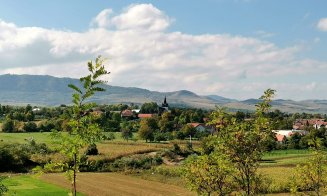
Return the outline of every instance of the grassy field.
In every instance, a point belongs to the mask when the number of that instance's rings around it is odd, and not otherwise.
[[[273,151],[265,154],[263,158],[263,160],[261,164],[261,167],[294,167],[298,164],[303,163],[310,155],[310,151],[308,150],[279,150],[277,151]]]
[[[35,133],[6,133],[0,132],[0,141],[10,143],[26,143],[27,140],[33,139],[38,143],[45,143],[50,144],[52,143],[52,139],[51,138],[50,133],[46,132],[40,133],[39,132]]]
[[[49,132],[43,132],[25,133],[8,133],[0,132],[0,138],[1,140],[2,138],[3,142],[14,143],[26,143],[26,140],[33,138],[37,143],[44,143],[51,144],[52,142],[51,133]],[[113,133],[116,139],[114,140],[117,141],[124,141],[122,138],[120,133],[118,132],[114,132],[116,133]],[[104,133],[107,135],[109,135],[109,133]],[[137,135],[133,134],[136,135],[133,137],[137,137]]]
[[[190,194],[184,187],[184,183],[178,175],[172,176],[163,174],[159,172],[146,171],[139,174],[133,174],[133,176],[128,176],[115,173],[80,173],[78,179],[80,186],[81,192],[87,195],[114,195],[186,195]],[[271,191],[276,192],[286,192],[289,183],[294,172],[294,167],[303,162],[310,156],[310,150],[278,150],[264,154],[263,160],[260,165],[259,172],[267,177],[271,180]],[[94,160],[101,159],[113,159],[133,154],[146,153],[160,150],[166,148],[171,148],[173,143],[177,143],[184,149],[186,145],[186,141],[177,141],[162,143],[146,143],[142,140],[134,141],[126,141],[121,138],[120,133],[114,133],[116,138],[111,141],[103,141],[97,145],[100,155],[90,157]],[[56,174],[43,176],[42,179],[47,183],[41,183],[40,179],[35,179],[29,176],[23,176],[15,177],[5,180],[11,190],[10,194],[21,191],[26,195],[30,193],[24,189],[33,189],[41,191],[39,195],[44,195],[41,190],[46,189],[47,195],[57,192],[53,195],[67,195],[67,190],[54,186],[48,188],[50,182],[58,186],[69,188],[69,183],[65,181],[63,175]],[[52,144],[51,140],[50,133],[0,133],[0,142],[17,143],[24,143],[32,137],[38,143],[43,143]],[[175,170],[176,166],[171,167],[163,165],[164,168]],[[199,147],[199,142],[194,143],[195,148]],[[29,195],[37,195],[37,193]]]
[[[4,184],[9,188],[9,192],[8,192],[4,195],[8,195],[31,196],[66,196],[69,191],[69,189],[54,185],[50,183],[48,183],[40,179],[35,178],[30,175],[14,175],[4,180]],[[81,196],[85,194],[77,194]]]

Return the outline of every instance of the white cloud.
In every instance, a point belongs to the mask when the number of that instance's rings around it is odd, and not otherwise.
[[[258,31],[253,32],[256,33],[254,34],[262,38],[270,38],[276,35],[273,33],[267,32],[262,30],[258,30]]]
[[[127,10],[123,13],[113,18],[112,17],[112,22],[117,28],[118,29],[122,30],[123,29],[138,29],[142,30],[159,31],[166,29],[169,25],[170,23],[170,19],[160,10],[155,7],[151,4],[141,4],[137,5],[133,5],[129,6]]]
[[[113,12],[111,9],[106,9],[102,11],[94,18],[92,22],[95,26],[103,28],[106,27],[114,27],[119,30],[125,30],[130,29],[134,30],[161,31],[166,29],[171,23],[171,19],[167,16],[160,10],[151,4],[131,4],[122,14],[110,18]]]
[[[322,31],[327,31],[327,18],[323,18],[321,19],[320,19],[317,25],[317,28]]]
[[[70,77],[80,77],[86,73],[85,65],[87,60],[92,59],[100,54],[109,58],[108,69],[111,73],[108,79],[111,85],[144,87],[152,90],[169,91],[187,89],[200,94],[216,94],[234,98],[241,98],[258,97],[265,88],[275,87],[280,88],[285,83],[289,85],[310,86],[312,78],[324,78],[327,71],[326,63],[308,59],[301,59],[296,56],[300,49],[296,46],[281,48],[270,42],[254,38],[221,34],[211,34],[195,35],[164,31],[169,27],[171,20],[165,13],[150,4],[130,5],[121,14],[114,14],[110,8],[99,13],[92,21],[93,26],[85,32],[77,32],[65,31],[35,27],[18,27],[14,24],[0,21],[0,73],[39,74],[45,74]],[[293,96],[286,90],[282,90],[286,96]],[[313,92],[304,87],[301,91]]]
[[[92,21],[91,25],[92,25],[104,28],[107,27],[109,27],[111,24],[110,20],[110,16],[113,12],[113,10],[111,9],[105,9],[99,13]]]

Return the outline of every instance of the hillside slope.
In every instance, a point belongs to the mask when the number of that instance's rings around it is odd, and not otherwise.
[[[240,101],[215,95],[200,96],[190,91],[184,90],[172,92],[164,92],[152,91],[140,88],[132,87],[124,87],[105,85],[104,84],[105,92],[97,94],[92,100],[98,103],[104,104],[127,103],[142,104],[145,102],[157,102],[159,105],[163,100],[166,95],[170,106],[187,107],[191,107],[209,109],[213,109],[217,105],[228,107],[233,111],[240,110],[246,111],[255,109],[255,104],[260,100],[256,99],[251,99]],[[77,85],[79,84],[79,80],[70,78],[59,78],[51,76],[37,75],[13,75],[8,74],[4,75],[0,75],[0,104],[24,105],[29,104],[35,105],[54,106],[62,104],[71,104],[71,95],[72,91],[66,86],[70,83]],[[278,109],[285,112],[296,113],[294,112],[321,113],[327,114],[327,100],[310,100],[298,101],[278,99],[279,100],[274,100],[272,104],[274,109]]]
[[[71,83],[78,85],[80,80],[69,78],[59,78],[51,76],[33,75],[11,75],[7,74],[5,75],[0,75],[0,103],[4,104],[23,105],[29,104],[38,105],[44,105],[53,106],[63,104],[71,104],[71,95],[72,91],[66,86]],[[142,104],[145,102],[153,102],[161,103],[166,95],[167,96],[170,104],[175,106],[186,107],[213,108],[218,102],[203,96],[199,96],[192,92],[184,90],[172,92],[163,92],[151,91],[144,89],[132,87],[124,87],[104,85],[105,91],[94,96],[93,100],[99,103],[107,104],[122,103],[127,103]]]

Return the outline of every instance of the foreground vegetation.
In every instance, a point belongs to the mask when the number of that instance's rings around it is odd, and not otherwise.
[[[258,169],[258,172],[271,179],[271,185],[268,192],[273,193],[282,193],[290,191],[290,182],[292,182],[292,176],[295,172],[297,163],[298,164],[304,163],[311,155],[309,150],[277,150],[265,153]],[[187,187],[180,173],[181,163],[179,159],[180,157],[174,153],[165,153],[163,159],[163,164],[159,166],[150,166],[145,169],[134,165],[130,167],[127,167],[127,158],[123,164],[124,165],[122,170],[115,170],[128,175],[143,179],[182,187]],[[166,151],[169,149],[174,152],[173,144],[169,143],[164,144],[154,143],[144,143],[144,141],[139,141],[135,142],[127,141],[126,142],[119,138],[116,139],[102,142],[98,144],[99,155],[90,156],[91,159],[98,160],[102,160],[102,158],[107,156],[112,158],[112,160],[122,157],[127,157],[130,155],[135,155],[141,153],[140,156],[144,156],[144,153]],[[12,134],[11,132],[10,136],[11,140],[6,142],[14,142],[27,143],[24,136],[36,138],[40,140],[40,142],[48,140],[49,133],[18,133]],[[54,183],[61,187],[69,188],[69,184],[63,183],[64,175],[59,173],[56,177],[57,181],[62,181],[61,185],[52,181],[47,183]],[[38,180],[43,180],[47,178],[47,176],[37,179],[31,177],[27,178],[33,179],[26,186],[34,187],[37,185],[31,185],[34,183],[39,184]],[[181,141],[179,146],[183,149],[187,149],[185,142]],[[140,184],[140,189],[132,189],[136,192],[144,190]],[[7,133],[0,133],[0,137],[9,135]],[[60,193],[65,196],[69,190],[64,189],[64,193]],[[12,186],[7,186],[12,191],[16,189]],[[79,183],[84,184],[83,179],[79,179]],[[132,181],[139,181],[134,178],[128,178]],[[14,182],[16,178],[10,178]],[[103,173],[103,175],[110,175],[107,173]],[[114,177],[109,179],[115,181]],[[87,175],[88,173],[82,173],[80,174]],[[85,194],[82,189],[80,191]],[[121,189],[125,189],[122,186]],[[34,189],[30,189],[31,192]],[[44,189],[45,192],[48,189]]]
[[[68,191],[48,184],[52,183],[65,188],[70,187],[71,195],[77,195],[77,187],[83,194],[92,195],[119,194],[151,195],[156,194],[170,195],[177,194],[188,195],[192,193],[184,189],[184,185],[199,194],[228,195],[232,194],[251,195],[286,192],[307,192],[321,195],[327,187],[327,156],[325,150],[327,143],[326,128],[314,128],[308,124],[305,127],[309,134],[295,134],[276,143],[276,136],[272,129],[277,128],[287,128],[291,126],[293,116],[276,111],[270,113],[270,103],[275,91],[271,89],[266,90],[256,106],[256,112],[252,114],[240,112],[230,113],[226,109],[217,107],[215,111],[190,110],[176,109],[169,111],[165,99],[165,106],[160,107],[155,103],[146,103],[142,105],[141,112],[146,113],[140,120],[132,111],[133,105],[103,106],[99,107],[88,100],[97,92],[103,91],[100,85],[105,82],[98,78],[109,73],[104,69],[102,58],[98,57],[94,62],[87,63],[90,74],[80,79],[81,85],[68,85],[73,90],[72,99],[73,105],[68,107],[64,105],[54,108],[33,108],[29,105],[22,107],[0,106],[0,117],[2,132],[0,138],[0,172],[19,172],[44,174],[41,178],[45,183],[28,175],[19,175],[8,178],[0,177],[0,195],[9,190],[9,194],[20,194],[23,190],[25,195],[45,194],[44,189],[51,194],[62,194]],[[61,172],[67,173],[68,181],[63,180]],[[147,179],[137,183],[134,177]],[[118,174],[118,173],[128,174],[135,177]],[[77,186],[77,178],[81,179]],[[40,186],[33,186],[36,182]],[[29,187],[33,190],[25,191]]]

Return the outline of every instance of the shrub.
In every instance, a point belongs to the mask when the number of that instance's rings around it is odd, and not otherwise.
[[[131,130],[129,129],[122,129],[121,131],[121,135],[123,139],[127,140],[127,141],[133,137],[133,134]]]
[[[162,164],[163,160],[160,156],[153,156],[141,154],[142,155],[134,155],[127,157],[123,157],[119,159],[114,160],[108,159],[104,159],[93,161],[87,162],[89,161],[84,161],[80,167],[80,171],[90,172],[93,171],[109,172],[116,171],[127,171],[134,170],[149,169],[153,167],[151,166],[156,166]]]
[[[162,158],[160,157],[153,157],[146,155],[133,155],[135,156],[125,157],[124,157],[113,162],[111,166],[115,169],[113,170],[126,170],[145,169],[149,169],[153,166],[158,165],[162,163]]]
[[[90,144],[87,148],[84,154],[87,155],[98,155],[98,150],[96,144],[92,143],[94,144]]]
[[[181,154],[182,150],[181,152],[181,149],[179,145],[175,143],[173,146],[173,150],[172,151],[177,154]]]
[[[178,139],[182,139],[180,140],[185,139],[185,137],[186,137],[182,131],[177,131],[176,134],[176,138]]]
[[[38,130],[37,125],[33,122],[28,122],[24,124],[23,129],[24,130],[27,132],[37,132]]]
[[[103,139],[106,140],[112,140],[116,139],[115,134],[111,132],[112,133],[110,133],[106,136],[107,135],[103,135]]]
[[[39,130],[42,132],[49,132],[53,129],[55,129],[55,125],[52,121],[48,120],[47,120],[43,122],[39,125]]]
[[[168,139],[166,134],[158,131],[154,133],[154,140],[158,142],[163,141],[167,141]]]
[[[0,146],[0,172],[26,172],[31,168],[37,165],[39,164],[33,161],[32,160],[32,155],[37,154],[47,154],[51,152],[45,144],[36,144],[34,140],[30,140],[29,144],[4,144]]]
[[[14,120],[8,119],[4,121],[2,125],[2,131],[5,132],[15,132],[16,130]]]
[[[164,176],[171,177],[180,177],[182,174],[182,170],[181,172],[180,168],[174,167],[167,167],[159,166],[151,169],[152,173],[156,173]]]
[[[30,158],[30,154],[29,150],[23,147],[23,145],[13,144],[5,144],[7,145],[2,145],[0,148],[0,163],[1,167],[0,168],[0,172],[6,172],[10,171],[15,172],[27,172],[27,168],[31,166],[36,165],[28,158]]]

